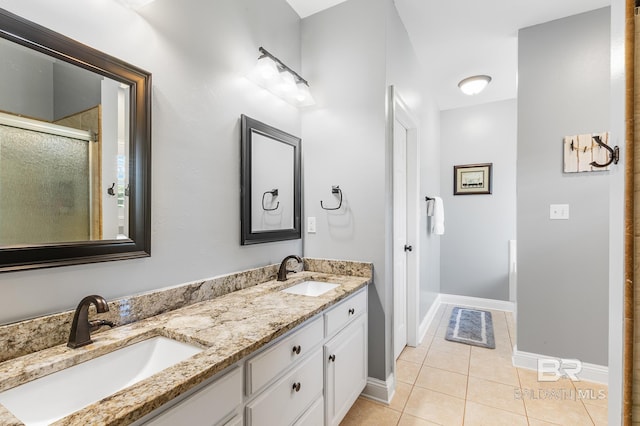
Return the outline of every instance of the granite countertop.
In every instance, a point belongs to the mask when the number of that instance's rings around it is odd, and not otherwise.
[[[78,349],[71,349],[60,345],[0,363],[0,392],[13,387],[154,336],[163,336],[204,347],[204,351],[156,374],[57,421],[54,425],[123,425],[131,423],[228,367],[324,310],[370,283],[372,278],[303,271],[282,282],[273,280],[103,332],[93,335],[94,343]],[[339,283],[339,287],[317,297],[311,297],[285,293],[278,291],[309,279]],[[7,409],[0,405],[0,425],[23,425]]]

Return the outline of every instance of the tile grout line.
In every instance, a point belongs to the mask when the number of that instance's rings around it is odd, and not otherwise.
[[[593,417],[590,412],[586,406],[584,402],[584,400],[580,399],[580,402],[582,405],[592,423],[593,426],[595,426],[596,423]],[[578,390],[573,380],[570,380],[571,383],[575,392],[576,398],[577,400],[578,396]]]
[[[516,369],[516,373],[518,377],[518,386],[520,390],[522,396],[523,391],[523,387],[521,378],[520,377],[520,369],[518,368],[514,368]],[[524,399],[523,398],[522,402],[524,409],[527,422],[529,424],[531,423],[528,412],[527,405]]]
[[[511,351],[513,354],[514,341],[513,337],[511,333],[509,325],[509,321],[507,313],[505,313],[505,319],[507,323],[507,332],[509,336],[509,340],[511,347]],[[522,395],[523,390],[523,386],[522,381],[520,377],[520,369],[514,366],[518,380],[518,387]],[[526,420],[528,425],[532,424],[531,423],[528,412],[527,405],[523,398],[522,403],[524,410]]]
[[[463,410],[462,425],[464,426],[466,418],[466,411],[469,393],[470,371],[471,358],[473,354],[472,348],[470,346],[469,351],[469,357],[467,365],[466,384],[464,403]]]

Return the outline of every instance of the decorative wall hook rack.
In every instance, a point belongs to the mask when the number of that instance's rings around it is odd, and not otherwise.
[[[332,191],[331,189],[332,194],[338,194],[339,196],[339,205],[336,207],[332,208],[326,207],[323,205],[323,201],[320,201],[321,207],[325,210],[337,210],[341,208],[343,199],[342,192],[342,191],[339,187],[339,185],[334,185],[336,186],[332,186]]]
[[[600,146],[598,147],[605,148],[609,152],[610,156],[609,160],[604,164],[600,164],[595,161],[591,161],[590,165],[594,167],[603,168],[607,167],[611,164],[618,164],[619,160],[619,149],[618,145],[613,148],[610,147],[602,141],[600,136],[593,136],[594,141]]]
[[[279,200],[274,208],[269,208],[265,207],[265,197],[267,194],[271,194],[272,200],[272,202],[274,198],[278,196],[278,190],[279,189],[275,188],[270,191],[266,191],[263,193],[262,200],[262,206],[263,210],[268,211],[273,211],[278,209],[280,203]]]

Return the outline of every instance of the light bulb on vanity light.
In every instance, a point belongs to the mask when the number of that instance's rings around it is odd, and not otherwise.
[[[270,58],[266,56],[262,56],[258,61],[252,73],[251,78],[258,84],[263,86],[267,85],[271,82],[278,77],[279,72],[276,63]]]
[[[463,93],[470,96],[478,94],[483,91],[486,87],[492,80],[490,76],[486,75],[476,75],[464,79],[459,82],[458,86]]]
[[[301,81],[297,83],[297,91],[295,95],[295,102],[297,106],[301,107],[310,106],[316,104],[310,92],[308,85],[305,82]]]
[[[289,72],[285,70],[280,72],[278,81],[273,88],[273,92],[284,99],[289,99],[294,97],[297,89],[295,79],[293,75]]]

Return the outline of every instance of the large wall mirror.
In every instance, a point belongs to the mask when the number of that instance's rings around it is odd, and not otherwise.
[[[242,245],[301,238],[301,139],[242,114],[241,121],[242,170],[241,175],[241,241]]]
[[[0,271],[7,271],[150,256],[150,101],[151,75],[147,72],[10,13],[0,8]]]

